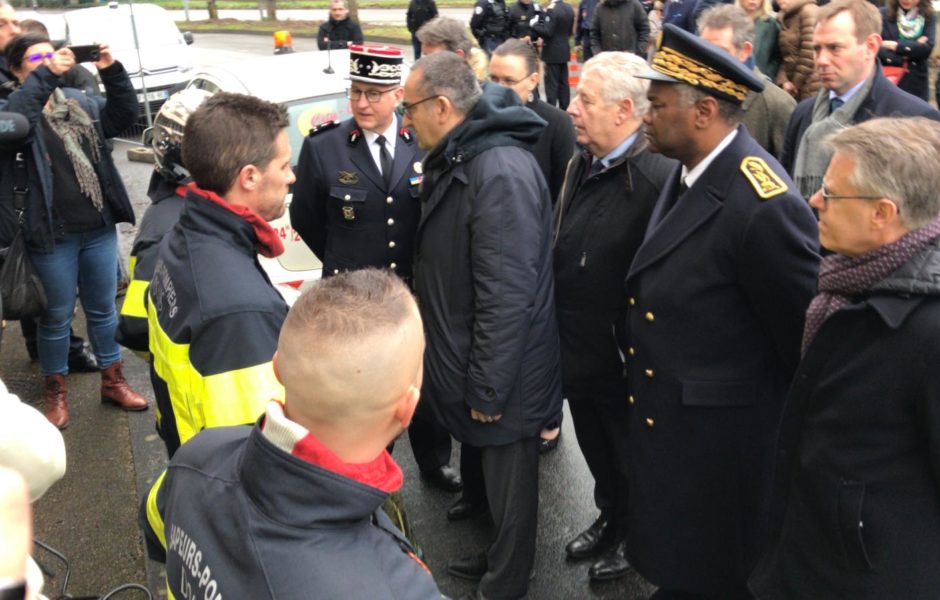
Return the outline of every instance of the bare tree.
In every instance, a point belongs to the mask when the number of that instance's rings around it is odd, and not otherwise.
[[[276,6],[276,0],[264,0],[264,3],[266,11],[266,18],[271,21],[277,21]]]
[[[218,15],[218,8],[215,0],[208,0],[207,3],[208,15],[210,20],[218,20],[219,16]]]
[[[358,0],[347,0],[349,11],[349,17],[353,20],[358,23],[359,22],[358,9]]]

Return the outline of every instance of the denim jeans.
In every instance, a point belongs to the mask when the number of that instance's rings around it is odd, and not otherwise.
[[[115,305],[117,261],[117,236],[115,226],[106,226],[89,232],[65,234],[64,239],[56,242],[53,252],[48,254],[31,252],[30,257],[44,286],[48,301],[48,308],[39,320],[38,341],[39,360],[43,375],[68,374],[69,331],[75,307],[77,289],[86,316],[88,335],[98,361],[103,369],[120,359],[120,347],[115,340],[117,317]]]

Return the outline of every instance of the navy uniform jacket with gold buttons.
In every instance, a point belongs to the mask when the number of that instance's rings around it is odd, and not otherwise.
[[[323,263],[323,275],[327,276],[343,271],[369,267],[390,269],[408,281],[412,277],[413,243],[420,213],[419,191],[420,175],[414,168],[425,156],[418,148],[412,132],[402,127],[399,119],[395,144],[391,190],[387,189],[379,169],[369,150],[363,131],[352,118],[338,125],[316,130],[304,141],[297,168],[290,213],[293,228]]]
[[[752,139],[742,124],[734,138],[658,224],[666,201],[679,186],[680,166],[659,196],[646,237],[636,254],[627,277],[630,379],[630,561],[640,574],[658,586],[724,598],[737,597],[757,559],[766,524],[776,433],[787,389],[798,361],[805,311],[815,292],[819,257],[816,219],[777,161]]]

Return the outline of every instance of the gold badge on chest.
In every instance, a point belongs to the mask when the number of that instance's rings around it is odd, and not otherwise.
[[[342,211],[344,219],[350,221],[356,219],[354,207],[350,206],[343,206]]]
[[[353,185],[358,183],[358,174],[354,172],[343,171],[339,171],[338,180],[339,183],[345,185]]]

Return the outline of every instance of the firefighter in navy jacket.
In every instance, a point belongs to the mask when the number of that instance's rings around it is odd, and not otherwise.
[[[186,194],[184,184],[190,181],[189,174],[183,166],[180,154],[183,130],[187,118],[210,93],[196,88],[190,88],[173,95],[161,108],[155,120],[152,143],[155,161],[155,169],[148,188],[148,196],[152,203],[147,209],[141,221],[130,252],[128,269],[131,279],[119,317],[116,338],[120,344],[149,358],[149,344],[146,301],[148,287],[153,274],[160,242],[166,233],[177,223],[184,204],[183,199]]]
[[[404,431],[418,403],[424,342],[422,325],[414,298],[400,280],[374,268],[324,279],[297,300],[287,318],[278,343],[276,369],[286,388],[286,404],[269,401],[265,414],[254,427],[227,427],[204,431],[179,451],[141,506],[140,519],[151,557],[166,563],[167,586],[174,598],[251,599],[373,600],[391,598],[429,600],[442,598],[430,573],[409,543],[380,509],[389,494],[402,486],[404,475],[384,447]]]
[[[775,436],[788,386],[797,363],[805,311],[815,291],[819,255],[815,218],[778,163],[752,139],[735,115],[750,89],[760,91],[763,85],[744,65],[718,48],[672,25],[666,25],[649,73],[651,109],[645,120],[651,149],[681,161],[655,205],[648,228],[627,275],[630,381],[630,489],[627,532],[630,562],[643,577],[668,590],[723,599],[750,598],[745,582],[757,559],[766,529]]]
[[[183,160],[194,180],[188,187],[180,220],[162,240],[148,296],[149,345],[153,358],[151,375],[159,410],[158,427],[171,456],[178,446],[206,427],[253,423],[263,411],[268,399],[282,397],[283,391],[271,367],[277,336],[288,308],[257,261],[257,253],[274,257],[283,251],[283,244],[267,222],[283,215],[285,195],[294,178],[291,170],[286,111],[277,105],[239,94],[220,93],[205,101],[186,122]],[[229,150],[223,157],[217,150],[223,146]],[[241,123],[239,129],[226,126],[233,122]]]

